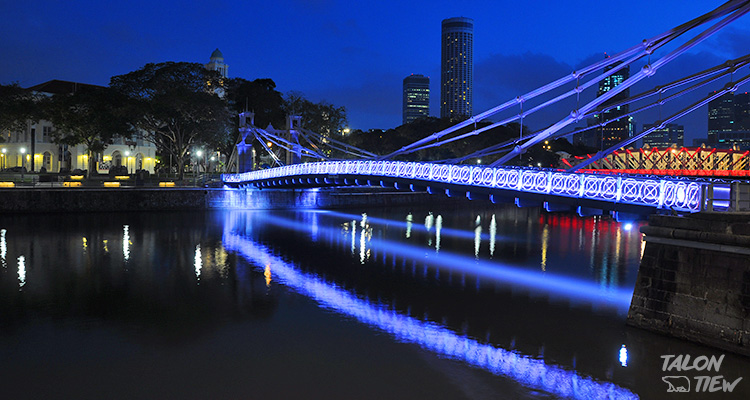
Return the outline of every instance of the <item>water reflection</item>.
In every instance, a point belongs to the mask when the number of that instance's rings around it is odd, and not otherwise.
[[[0,229],[0,264],[3,268],[7,268],[6,257],[7,251],[6,236],[6,232],[8,232],[4,229]]]
[[[200,279],[201,271],[203,265],[201,252],[200,245],[196,245],[195,248],[194,262],[195,274],[198,281],[199,283]]]
[[[18,257],[18,268],[17,272],[18,274],[19,288],[24,286],[26,283],[26,270],[25,257],[22,255]]]
[[[489,226],[490,234],[489,242],[490,248],[490,257],[494,256],[495,248],[496,236],[497,228],[497,224],[495,215],[493,214],[491,218],[490,227]]]
[[[129,261],[130,257],[130,244],[131,246],[129,231],[129,225],[124,225],[123,228],[123,240],[122,244],[123,248],[123,256],[125,261]]]
[[[634,399],[639,398],[628,390],[609,383],[602,383],[532,357],[482,343],[465,336],[459,335],[443,326],[434,323],[421,321],[398,313],[385,304],[364,300],[314,275],[301,272],[292,264],[270,254],[267,249],[226,230],[223,240],[226,247],[238,251],[255,265],[273,265],[275,271],[284,284],[320,302],[323,306],[351,316],[366,324],[372,325],[391,334],[401,341],[417,344],[424,348],[442,355],[461,360],[471,365],[485,369],[495,374],[507,376],[526,386],[569,398],[582,399],[604,398],[615,399]]]
[[[479,259],[479,251],[481,243],[482,233],[481,221],[481,217],[477,216],[475,220],[474,237],[474,253],[475,259]]]

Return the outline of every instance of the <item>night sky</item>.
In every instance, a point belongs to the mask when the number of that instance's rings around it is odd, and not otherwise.
[[[395,1],[355,2],[347,0],[209,1],[155,1],[133,0],[128,2],[31,0],[27,2],[0,0],[0,84],[16,82],[25,87],[55,79],[107,85],[111,76],[133,71],[150,62],[183,61],[206,63],[215,47],[223,52],[231,77],[274,79],[280,92],[297,91],[314,101],[325,100],[347,109],[350,127],[359,129],[392,128],[401,124],[401,79],[414,72],[431,77],[431,114],[438,116],[441,19],[460,16],[474,18],[475,114],[603,58],[604,52],[615,53],[719,6],[723,1],[664,0],[532,2],[506,1]],[[745,16],[650,80],[662,83],[745,54],[750,47],[750,16]],[[683,120],[688,138],[706,134],[706,107],[695,116]],[[536,129],[570,111],[564,107],[524,122]],[[657,118],[654,114],[637,118],[638,127]]]

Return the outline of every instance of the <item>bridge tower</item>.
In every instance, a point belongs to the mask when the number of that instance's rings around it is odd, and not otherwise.
[[[299,142],[299,132],[302,127],[302,117],[300,116],[289,115],[287,118],[287,124],[286,129],[288,133],[287,139],[293,144],[293,151],[287,151],[286,154],[285,161],[286,165],[296,164],[301,163],[301,157],[302,151]]]
[[[251,171],[257,163],[255,150],[253,144],[256,137],[250,133],[254,126],[254,113],[248,111],[239,114],[240,119],[239,124],[240,139],[236,145],[237,163],[237,172],[241,173]]]

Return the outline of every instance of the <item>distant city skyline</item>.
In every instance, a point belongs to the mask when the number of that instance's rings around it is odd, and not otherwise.
[[[439,114],[440,39],[440,21],[460,14],[475,19],[473,110],[474,115],[566,75],[601,58],[605,51],[614,54],[718,7],[724,0],[700,2],[634,0],[618,8],[616,17],[601,18],[601,2],[586,0],[573,7],[560,1],[541,6],[504,0],[463,3],[442,0],[436,1],[353,3],[336,0],[314,1],[243,2],[224,0],[217,5],[189,0],[183,2],[134,0],[123,4],[81,0],[73,4],[47,0],[34,0],[27,2],[3,2],[0,8],[0,83],[29,87],[55,79],[107,86],[110,77],[134,71],[149,63],[180,61],[204,63],[214,49],[219,48],[231,66],[229,77],[274,79],[280,92],[299,91],[312,101],[326,101],[346,108],[351,129],[392,128],[402,123],[402,90],[397,83],[413,71],[431,77],[431,109],[434,116]],[[630,91],[637,94],[645,86],[672,81],[676,76],[690,74],[744,55],[750,47],[750,17],[745,16]],[[549,109],[523,121],[532,129],[540,129],[570,114],[570,106]],[[686,138],[706,134],[706,106],[676,123],[684,124]],[[637,126],[658,120],[658,110],[635,118]],[[702,93],[722,87],[726,82],[722,81]],[[644,65],[644,60],[633,65],[632,72]],[[247,15],[258,16],[248,25]],[[283,24],[273,16],[284,16]],[[664,54],[656,51],[651,60]]]

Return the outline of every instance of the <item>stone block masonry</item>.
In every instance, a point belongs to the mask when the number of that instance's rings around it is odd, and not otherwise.
[[[451,198],[431,195],[425,192],[396,191],[392,189],[376,188],[298,189],[267,189],[231,190],[211,188],[123,188],[101,189],[77,188],[64,189],[36,188],[32,189],[20,188],[0,190],[0,213],[47,213],[70,212],[172,211],[208,210],[213,209],[314,209],[362,207],[387,207],[429,203],[434,204],[450,203],[456,205],[469,200],[465,198]]]
[[[649,225],[642,227],[646,243],[627,320],[630,325],[750,356],[750,213],[699,213],[681,217],[653,215],[649,220]]]

